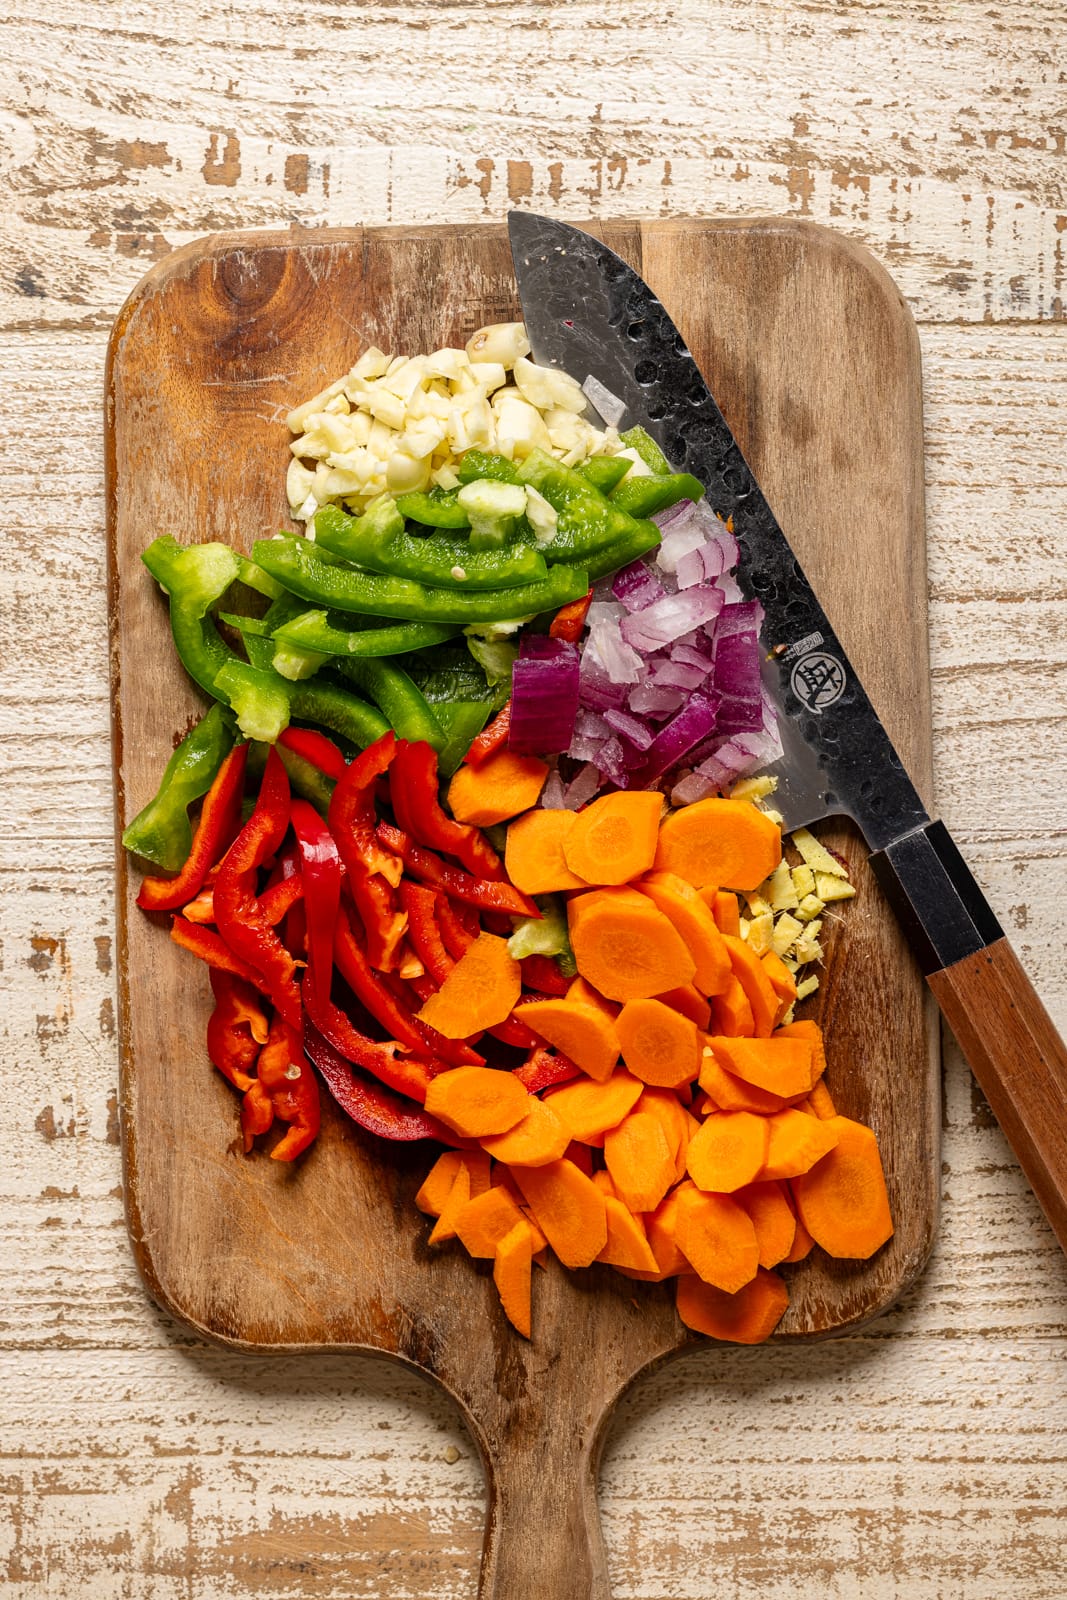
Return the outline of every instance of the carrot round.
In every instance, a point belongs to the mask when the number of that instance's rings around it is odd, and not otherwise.
[[[502,749],[477,766],[463,765],[454,774],[447,793],[449,807],[456,821],[485,827],[506,821],[535,806],[548,775],[548,766],[543,761]]]
[[[676,1240],[677,1212],[681,1189],[675,1188],[668,1192],[658,1207],[644,1218],[649,1245],[655,1257],[659,1272],[665,1276],[693,1272],[692,1266],[679,1247]]]
[[[521,1007],[522,1020],[538,1035],[579,1066],[591,1078],[602,1081],[608,1078],[619,1057],[619,1043],[614,1020],[600,1008],[572,1001],[569,995],[564,999],[533,1000]]]
[[[798,1214],[796,1220],[796,1228],[793,1245],[784,1259],[784,1263],[793,1263],[805,1259],[814,1247],[814,1241],[804,1225],[802,1220]]]
[[[776,1023],[780,1021],[797,999],[797,986],[795,977],[774,950],[766,950],[759,959],[778,999],[778,1008]]]
[[[679,1317],[686,1326],[715,1339],[741,1344],[757,1344],[766,1340],[778,1324],[788,1305],[788,1290],[780,1277],[760,1267],[751,1281],[734,1293],[726,1293],[693,1276],[679,1277],[676,1300]]]
[[[632,790],[601,796],[580,812],[564,840],[564,854],[568,868],[587,883],[610,886],[621,885],[649,870],[656,855],[660,817],[663,809],[663,796],[655,790]]]
[[[579,972],[602,994],[616,1001],[651,997],[678,984],[689,983],[695,974],[695,964],[684,942],[665,915],[644,895],[630,889],[614,888],[577,896],[569,902],[568,915],[571,942]]]
[[[493,1185],[477,1197],[472,1197],[459,1207],[454,1220],[455,1233],[470,1255],[477,1258],[492,1258],[499,1242],[523,1216],[520,1206],[506,1188]]]
[[[840,1135],[839,1124],[845,1120],[840,1118],[824,1121],[795,1109],[786,1109],[767,1118],[769,1140],[767,1157],[760,1175],[763,1179],[793,1179],[805,1174],[834,1148]]]
[[[753,1182],[764,1166],[768,1150],[767,1119],[748,1112],[719,1112],[708,1117],[687,1146],[687,1171],[699,1189],[721,1193],[731,1193]]]
[[[525,1117],[507,1132],[483,1138],[482,1146],[494,1159],[516,1166],[541,1166],[562,1157],[571,1140],[572,1134],[550,1105],[535,1096],[530,1096]]]
[[[647,1087],[643,1091],[634,1109],[654,1115],[661,1122],[675,1165],[675,1175],[678,1182],[685,1174],[685,1161],[687,1146],[692,1135],[700,1125],[682,1106],[676,1094],[669,1090],[655,1087]]]
[[[628,1000],[621,1010],[615,1024],[621,1050],[628,1069],[645,1083],[666,1088],[676,1088],[695,1080],[700,1066],[700,1036],[694,1023],[656,998]]]
[[[769,1038],[777,1022],[779,1007],[779,997],[760,959],[743,940],[726,935],[721,937],[726,947],[733,974],[743,989],[752,1011],[756,1038]]]
[[[716,1030],[720,1035],[736,1037],[752,1037],[755,1033],[755,1022],[750,1002],[744,989],[732,972],[728,985],[722,993],[711,997],[712,1020]]]
[[[620,1198],[634,1213],[654,1210],[675,1182],[675,1163],[662,1125],[657,1117],[647,1112],[630,1112],[616,1127],[607,1131],[604,1138],[605,1161]]]
[[[447,976],[438,991],[427,999],[418,1015],[419,1019],[447,1038],[463,1039],[502,1022],[509,1016],[521,993],[521,973],[518,962],[509,954],[506,939],[483,932],[469,947]]]
[[[641,1223],[620,1199],[606,1193],[604,1198],[607,1227],[607,1241],[597,1259],[603,1263],[658,1275],[659,1267]]]
[[[573,1162],[564,1158],[542,1167],[514,1169],[514,1177],[541,1230],[559,1259],[566,1266],[573,1269],[591,1265],[607,1242],[605,1198],[594,1184]]]
[[[705,996],[721,993],[728,985],[732,970],[730,954],[710,910],[695,889],[675,873],[656,871],[643,876],[636,885],[671,921],[690,951],[696,967],[694,983],[698,991]]]
[[[824,1081],[820,1080],[814,1084],[808,1098],[808,1104],[813,1115],[822,1120],[829,1120],[837,1115],[836,1108]]]
[[[819,1024],[812,1019],[803,1019],[778,1027],[775,1032],[775,1037],[808,1039],[812,1046],[812,1084],[816,1084],[821,1078],[826,1068],[826,1058],[822,1030]]]
[[[711,1014],[709,1001],[691,984],[672,988],[654,997],[690,1019],[704,1032],[709,1028]]]
[[[794,1178],[791,1185],[799,1216],[811,1237],[831,1256],[866,1260],[892,1236],[894,1230],[877,1139],[870,1128],[840,1116],[813,1125],[835,1136],[835,1146],[807,1172]]]
[[[471,1198],[471,1182],[470,1171],[465,1165],[460,1164],[434,1227],[429,1236],[429,1244],[436,1244],[446,1242],[457,1236],[455,1222],[459,1211]]]
[[[718,1108],[724,1111],[747,1111],[766,1116],[789,1107],[788,1099],[758,1087],[725,1070],[708,1044],[703,1048],[699,1083]]]
[[[734,1196],[751,1217],[756,1234],[761,1268],[771,1268],[788,1259],[795,1241],[797,1222],[795,1213],[783,1185],[774,1181],[753,1182]]]
[[[440,1074],[432,1079],[427,1089],[426,1109],[456,1133],[478,1139],[505,1132],[516,1126],[526,1114],[530,1098],[524,1086],[510,1073],[486,1067],[460,1067]]]
[[[577,876],[567,865],[564,853],[565,844],[577,821],[577,814],[569,810],[533,810],[513,821],[508,828],[505,851],[505,866],[511,882],[525,893],[533,895],[590,887],[585,880]]]
[[[424,1213],[436,1217],[440,1216],[462,1162],[462,1154],[458,1151],[445,1151],[440,1155],[415,1196],[415,1204]]]
[[[526,1218],[521,1218],[499,1243],[494,1254],[493,1278],[506,1316],[519,1333],[528,1339],[531,1335],[531,1293],[532,1263],[535,1240],[534,1232]]]
[[[749,801],[712,798],[679,809],[670,814],[661,825],[655,860],[656,869],[674,872],[698,889],[707,886],[745,891],[755,889],[779,864],[781,857],[781,834],[778,825]]]
[[[764,1039],[709,1036],[707,1042],[721,1065],[728,1071],[750,1083],[786,1098],[808,1094],[811,1087],[812,1046],[808,1039],[776,1036]]]
[[[711,909],[717,925],[721,933],[740,937],[740,916],[738,898],[736,894],[711,887],[700,891]]]
[[[608,1130],[618,1125],[642,1096],[643,1084],[624,1070],[616,1070],[604,1083],[579,1079],[551,1091],[546,1097],[546,1102],[570,1131],[572,1138],[584,1144],[600,1143]]]
[[[759,1253],[754,1226],[746,1211],[730,1195],[710,1193],[685,1185],[680,1189],[675,1218],[675,1237],[678,1247],[704,1281],[731,1294],[735,1293],[754,1278],[759,1268]]]

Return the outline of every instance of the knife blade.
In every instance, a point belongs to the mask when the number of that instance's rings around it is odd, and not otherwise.
[[[763,605],[763,678],[777,710],[784,755],[766,770],[779,780],[775,798],[786,831],[834,814],[852,817],[871,848],[870,863],[1062,1247],[1067,1252],[1067,1050],[1009,946],[994,913],[942,821],[930,817],[677,327],[639,273],[596,238],[556,219],[512,211],[508,220],[515,274],[534,360],[567,371],[597,397],[602,420],[645,427],[675,470],[691,472],[704,486],[710,508],[731,521],[741,554],[737,577],[743,591]]]

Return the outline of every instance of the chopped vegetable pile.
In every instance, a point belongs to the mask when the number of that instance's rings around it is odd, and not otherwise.
[[[143,560],[166,594],[179,658],[213,704],[168,762],[158,794],[125,830],[124,845],[149,866],[137,904],[172,916],[171,937],[207,963],[214,1002],[207,1031],[208,1057],[240,1094],[244,1150],[281,1123],[272,1158],[293,1161],[320,1131],[320,1081],[352,1120],[382,1139],[444,1144],[417,1196],[435,1246],[454,1239],[492,1268],[505,1312],[520,1334],[532,1334],[532,1265],[551,1251],[572,1270],[603,1262],[634,1278],[677,1279],[677,1311],[691,1329],[745,1343],[768,1337],[789,1301],[778,1266],[801,1260],[816,1243],[832,1256],[868,1258],[893,1232],[874,1133],[834,1110],[819,1027],[793,1011],[816,987],[823,923],[853,891],[845,864],[804,829],[783,840],[770,777],[747,776],[780,755],[774,711],[760,684],[759,608],[736,587],[734,536],[639,428],[624,436],[589,424],[577,382],[531,363],[521,324],[480,329],[465,349],[406,359],[368,350],[348,375],[290,414],[289,504],[308,534],[257,540],[250,559],[217,542],[185,547],[164,534]]]

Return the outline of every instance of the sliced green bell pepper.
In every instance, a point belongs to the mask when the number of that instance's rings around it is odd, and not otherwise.
[[[301,614],[274,631],[275,640],[294,649],[312,651],[331,656],[352,657],[383,657],[404,654],[441,643],[455,636],[457,626],[434,623],[400,622],[376,627],[374,618],[322,610],[303,610]]]
[[[577,469],[588,481],[604,495],[609,495],[631,468],[633,462],[626,456],[595,456],[587,459]]]
[[[314,526],[316,544],[357,566],[375,573],[409,578],[429,586],[469,591],[500,589],[543,580],[548,572],[543,558],[531,545],[513,544],[504,549],[475,550],[471,541],[442,534],[419,536],[408,534],[401,519],[393,519],[377,509],[384,504],[379,502],[360,517],[349,517],[336,506],[325,507],[316,515]]]
[[[580,472],[535,449],[527,457],[519,471],[523,481],[537,489],[557,513],[557,529],[552,539],[539,547],[548,562],[571,562],[585,566],[588,558],[613,546],[623,549],[641,538],[640,523],[605,497]]]
[[[650,517],[682,500],[698,501],[704,494],[703,485],[692,474],[680,473],[676,474],[636,476],[619,483],[610,496],[610,503],[628,512],[636,518]]]
[[[353,657],[336,661],[338,670],[355,684],[379,709],[400,738],[414,742],[425,741],[437,749],[443,744],[443,733],[432,709],[407,672],[393,660],[369,657]]]
[[[188,857],[192,843],[192,829],[188,815],[188,807],[207,792],[234,743],[233,719],[219,704],[213,704],[173,753],[166,767],[157,793],[129,824],[122,836],[123,847],[170,873],[177,872]]]
[[[521,482],[517,466],[509,459],[501,454],[473,448],[465,453],[458,466],[457,475],[463,485],[484,479],[513,484]]]
[[[457,499],[457,491],[434,488],[426,492],[415,492],[398,496],[395,503],[401,516],[424,526],[454,530],[461,530],[470,527],[469,517]]]
[[[660,448],[643,427],[635,426],[621,435],[620,439],[623,446],[636,452],[648,467],[651,473],[657,475],[666,475],[671,473],[671,466]]]

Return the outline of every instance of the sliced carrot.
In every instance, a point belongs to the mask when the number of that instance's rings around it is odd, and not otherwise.
[[[812,1114],[821,1120],[829,1120],[837,1116],[836,1108],[824,1081],[821,1080],[814,1084],[808,1099],[808,1103]]]
[[[812,1019],[803,1019],[782,1026],[776,1029],[775,1037],[808,1039],[811,1043],[813,1063],[812,1068],[812,1081],[813,1085],[820,1080],[826,1068],[826,1058],[822,1030],[819,1024]]]
[[[676,987],[654,997],[690,1019],[702,1030],[706,1031],[710,1024],[711,1012],[709,1002],[697,989],[693,983]]]
[[[619,1198],[604,1194],[607,1229],[607,1242],[597,1258],[600,1262],[633,1270],[658,1274],[659,1268],[640,1221]]]
[[[527,1113],[530,1097],[524,1087],[511,1073],[486,1067],[459,1067],[433,1077],[427,1089],[426,1109],[457,1133],[477,1139],[505,1132],[517,1125]]]
[[[572,981],[567,991],[566,998],[573,1003],[587,1005],[599,1010],[613,1019],[618,1016],[619,1008],[618,1004],[609,1000],[583,978],[579,976]]]
[[[548,775],[548,764],[533,757],[519,755],[506,748],[488,757],[480,766],[463,765],[455,773],[449,786],[447,798],[452,815],[459,822],[485,827],[504,822],[535,806]]]
[[[749,1083],[786,1098],[805,1094],[811,1089],[811,1041],[801,1038],[739,1038],[708,1036],[707,1041],[719,1062],[729,1072]]]
[[[480,1031],[501,1023],[509,1016],[522,992],[521,971],[518,963],[509,953],[506,939],[490,933],[481,933],[447,975],[439,990],[428,998],[418,1014],[418,1018],[449,1039],[465,1039]]]
[[[494,1255],[493,1278],[506,1316],[519,1333],[527,1338],[531,1337],[531,1288],[534,1239],[530,1224],[524,1219],[520,1219],[498,1244]]]
[[[737,1037],[752,1037],[755,1033],[755,1023],[751,1006],[746,993],[736,976],[732,975],[725,992],[711,998],[712,1019],[717,1032],[722,1035]]]
[[[674,1092],[664,1089],[649,1087],[644,1089],[634,1109],[647,1112],[657,1118],[663,1127],[675,1166],[675,1180],[680,1180],[685,1174],[685,1157],[689,1139],[699,1126],[682,1105]]]
[[[482,1147],[495,1159],[516,1166],[541,1166],[562,1157],[571,1140],[571,1132],[548,1104],[535,1096],[529,1096],[526,1114],[519,1123],[505,1133],[483,1138]]]
[[[696,1080],[700,1065],[701,1042],[696,1024],[656,998],[629,1000],[624,1004],[615,1023],[616,1031],[623,1057],[630,1072],[647,1084],[672,1089]]]
[[[656,790],[628,790],[602,796],[576,814],[575,824],[565,837],[563,847],[568,869],[587,883],[612,886],[626,883],[651,869],[656,853],[660,819],[663,808],[663,796]]]
[[[586,888],[588,884],[569,869],[564,854],[564,846],[577,820],[577,814],[569,810],[534,810],[512,822],[508,828],[505,852],[505,864],[509,878],[516,887],[531,895]]]
[[[767,950],[759,958],[778,1000],[778,1009],[776,1019],[777,1025],[797,999],[797,986],[795,978],[778,954],[773,950]]]
[[[636,884],[669,919],[685,943],[695,963],[694,986],[705,996],[721,993],[727,988],[732,970],[730,956],[712,913],[696,890],[682,878],[672,872],[656,871],[643,876]]]
[[[777,866],[781,858],[781,833],[778,825],[749,801],[711,798],[675,810],[664,821],[660,829],[655,861],[656,869],[674,872],[698,889],[710,885],[745,891],[755,889]]]
[[[703,1192],[694,1186],[684,1185],[680,1188],[675,1219],[675,1237],[678,1247],[704,1281],[733,1294],[753,1279],[759,1268],[759,1253],[754,1226],[746,1211],[729,1195]]]
[[[470,1199],[471,1182],[469,1169],[462,1163],[458,1169],[437,1221],[429,1236],[429,1244],[443,1243],[456,1237],[456,1219],[460,1210]]]
[[[755,1033],[757,1038],[769,1038],[776,1024],[779,1007],[779,998],[760,959],[743,940],[729,936],[721,936],[727,948],[734,975],[744,990],[753,1014]]]
[[[598,1081],[606,1081],[619,1058],[620,1048],[614,1020],[599,1007],[572,1002],[569,995],[564,999],[533,1000],[521,1008],[522,1021],[538,1035],[575,1063],[590,1077]]]
[[[492,1186],[481,1195],[468,1199],[456,1212],[454,1222],[456,1234],[470,1255],[479,1258],[492,1258],[499,1242],[517,1222],[523,1220],[523,1212],[509,1190],[502,1186]]]
[[[788,1290],[779,1276],[760,1267],[751,1281],[734,1293],[726,1293],[692,1276],[679,1278],[676,1300],[679,1317],[685,1325],[712,1338],[739,1344],[757,1344],[766,1340],[778,1325],[788,1305]]]
[[[633,1111],[606,1133],[604,1139],[605,1162],[620,1198],[633,1212],[653,1211],[675,1181],[675,1164],[661,1121],[651,1113]]]
[[[737,894],[713,888],[701,891],[702,895],[710,894],[711,898],[710,905],[717,925],[721,933],[736,937],[740,937],[740,912]]]
[[[831,1256],[867,1260],[894,1232],[882,1164],[876,1137],[869,1127],[839,1116],[825,1122],[813,1122],[813,1126],[835,1137],[834,1147],[804,1174],[796,1176],[791,1185],[799,1217],[814,1240]]]
[[[618,1198],[614,1183],[606,1169],[601,1168],[591,1172],[592,1180],[598,1189],[607,1197]]]
[[[668,919],[644,894],[622,888],[575,896],[569,903],[568,914],[571,942],[579,972],[602,994],[613,1000],[649,998],[680,983],[689,983],[695,974],[695,964],[685,944]]]
[[[750,1111],[764,1116],[788,1107],[789,1099],[757,1087],[728,1071],[722,1066],[709,1045],[703,1048],[699,1082],[716,1107],[724,1111]]]
[[[443,1209],[462,1161],[461,1151],[445,1151],[440,1155],[415,1196],[416,1206],[426,1214],[439,1217]]]
[[[545,1101],[570,1131],[573,1138],[586,1145],[601,1141],[608,1130],[618,1125],[642,1096],[643,1084],[623,1069],[618,1069],[604,1082],[577,1080],[548,1092]]]
[[[795,1241],[797,1222],[795,1213],[783,1185],[774,1181],[753,1182],[735,1196],[751,1218],[755,1229],[759,1251],[760,1266],[770,1268],[788,1259]]]
[[[793,1108],[775,1114],[767,1119],[769,1135],[768,1155],[760,1176],[764,1179],[793,1179],[805,1174],[834,1148],[840,1134],[838,1124],[844,1120],[840,1118],[825,1122]]]
[[[706,1118],[688,1146],[687,1171],[699,1189],[721,1193],[731,1193],[753,1182],[764,1166],[768,1150],[767,1119],[748,1112],[719,1112]]]
[[[515,1179],[533,1213],[535,1220],[561,1262],[571,1269],[591,1265],[607,1242],[605,1198],[589,1177],[566,1158],[543,1167],[515,1169]]]
[[[678,1246],[676,1239],[677,1211],[681,1190],[675,1188],[668,1192],[655,1211],[644,1216],[649,1245],[654,1254],[659,1272],[665,1276],[681,1273],[691,1273],[693,1268]]]
[[[814,1247],[814,1241],[804,1225],[802,1220],[798,1214],[796,1220],[796,1228],[793,1245],[784,1260],[787,1263],[793,1263],[805,1259]]]

